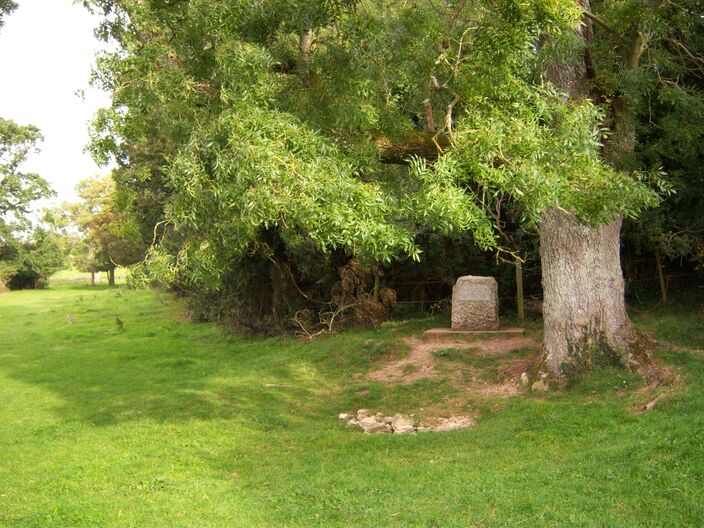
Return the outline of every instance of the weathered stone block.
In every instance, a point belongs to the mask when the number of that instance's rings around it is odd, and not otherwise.
[[[495,330],[499,328],[498,300],[498,285],[494,277],[464,276],[459,278],[453,288],[452,301],[452,330]]]

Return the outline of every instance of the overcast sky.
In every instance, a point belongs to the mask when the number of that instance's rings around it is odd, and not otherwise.
[[[102,46],[93,36],[93,30],[99,21],[71,0],[17,0],[19,8],[5,19],[5,25],[0,31],[0,116],[24,124],[33,124],[40,128],[44,138],[41,153],[35,155],[23,166],[23,170],[38,173],[48,180],[58,195],[52,202],[58,203],[75,198],[74,187],[79,180],[108,171],[96,166],[89,155],[82,152],[88,140],[87,125],[97,109],[110,103],[108,94],[87,87],[95,54]],[[78,89],[85,89],[85,99],[81,99],[75,94]]]

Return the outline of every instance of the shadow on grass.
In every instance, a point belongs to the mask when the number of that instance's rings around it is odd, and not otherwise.
[[[152,420],[163,422],[194,420],[233,419],[255,428],[287,428],[327,390],[329,383],[301,355],[301,345],[291,341],[254,338],[243,340],[224,335],[212,325],[186,323],[173,317],[180,309],[172,300],[166,302],[147,292],[110,289],[106,286],[64,285],[42,292],[19,292],[11,305],[0,307],[0,340],[7,344],[0,349],[0,370],[14,379],[44,389],[57,396],[38,403],[65,420],[84,420],[96,425],[108,425],[131,420]]]

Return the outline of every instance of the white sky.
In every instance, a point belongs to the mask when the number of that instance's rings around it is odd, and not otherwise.
[[[108,171],[95,165],[89,154],[82,152],[88,141],[88,124],[98,108],[109,105],[109,95],[88,86],[95,54],[103,45],[92,36],[99,20],[81,6],[73,4],[73,0],[17,0],[19,8],[5,19],[5,25],[0,31],[0,116],[24,124],[32,124],[39,127],[44,137],[40,153],[33,155],[22,167],[23,171],[40,173],[59,195],[51,201],[57,203],[75,199],[74,187],[79,180]],[[85,99],[81,100],[75,93],[80,89],[85,90]],[[35,204],[35,208],[47,202]]]

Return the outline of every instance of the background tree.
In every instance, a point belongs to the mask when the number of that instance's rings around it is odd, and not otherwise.
[[[22,126],[11,121],[0,118],[0,290],[6,287],[17,288],[42,286],[61,258],[61,252],[51,231],[40,227],[30,231],[31,224],[27,216],[31,202],[52,194],[47,182],[36,174],[23,172],[21,166],[30,154],[38,150],[37,144],[43,139],[38,129],[32,126]]]
[[[13,236],[5,239],[0,248],[0,287],[12,289],[32,289],[45,287],[50,276],[64,267],[66,262],[66,255],[60,243],[59,236],[53,231],[43,226],[38,226],[21,238]]]
[[[37,128],[31,125],[23,126],[17,124],[10,120],[0,118],[0,221],[5,225],[13,220],[22,222],[29,211],[28,207],[31,202],[40,198],[50,196],[52,193],[46,181],[38,175],[21,171],[21,166],[26,160],[29,154],[38,151],[38,143],[43,139]]]
[[[0,30],[4,26],[5,20],[4,22],[4,17],[14,11],[17,7],[17,3],[12,0],[0,0]]]
[[[130,265],[138,261],[144,253],[144,248],[134,241],[136,237],[136,227],[129,217],[118,209],[114,180],[109,175],[83,180],[77,186],[77,192],[82,202],[67,206],[75,224],[83,235],[74,252],[79,269],[91,272],[94,284],[94,273],[105,270],[108,274],[108,282],[112,287],[115,283],[115,268],[119,265]]]
[[[704,262],[704,225],[700,212],[704,198],[704,181],[701,169],[704,127],[704,100],[701,95],[704,84],[704,62],[702,4],[697,2],[662,2],[634,6],[629,13],[615,9],[606,3],[598,2],[593,9],[598,10],[601,22],[594,30],[614,42],[634,42],[637,34],[643,51],[637,63],[630,69],[605,79],[599,78],[599,85],[609,98],[619,97],[632,114],[635,142],[630,160],[632,164],[663,166],[676,192],[665,200],[659,209],[651,211],[639,222],[625,223],[626,251],[633,263],[627,268],[634,278],[650,277],[654,268],[659,280],[661,300],[667,300],[667,270],[663,269],[669,264],[676,272],[690,273]],[[614,68],[612,60],[606,64]]]

